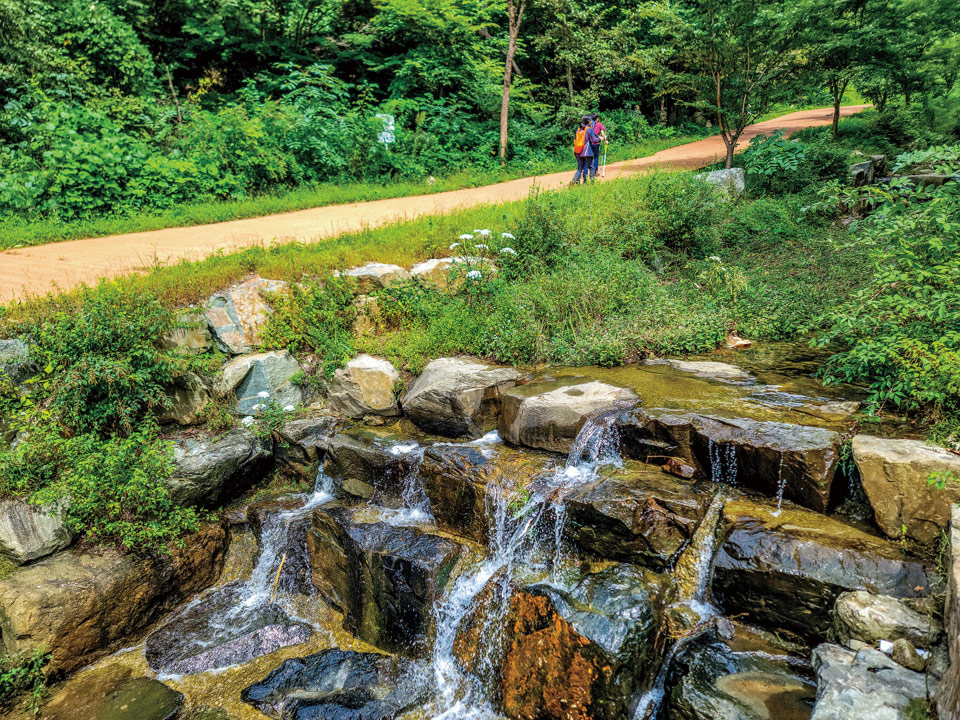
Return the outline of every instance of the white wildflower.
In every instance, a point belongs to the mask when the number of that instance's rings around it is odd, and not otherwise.
[[[461,243],[457,242],[450,245],[448,249],[453,250],[461,246]]]
[[[485,237],[490,235],[491,231],[488,229],[482,229],[475,232]]]
[[[506,232],[502,233],[501,232],[501,237],[505,239],[515,240],[515,236],[510,233]]]
[[[709,256],[708,259],[712,261],[718,262],[722,262],[721,258],[718,256],[713,255],[715,256]]]
[[[501,255],[502,254],[511,255],[515,256],[517,254],[515,250],[509,247],[505,247],[500,250]]]
[[[287,413],[293,412],[296,410],[295,406],[291,404],[287,404],[283,409],[284,412],[289,412]]]
[[[240,421],[243,426],[249,426],[255,423],[254,417],[250,416],[245,416]]]
[[[266,409],[267,406],[263,403],[260,403],[253,406],[252,411],[256,413],[261,412]]]
[[[269,398],[270,394],[266,391],[262,391],[258,393],[257,397],[262,398]]]
[[[469,279],[478,279],[482,278],[482,273],[478,270],[472,270],[466,273],[466,277]]]
[[[489,249],[488,245],[484,244],[477,244],[475,245],[476,249],[484,250]]]
[[[473,239],[473,235],[471,234],[466,233],[459,236],[460,241],[461,240],[469,240]]]

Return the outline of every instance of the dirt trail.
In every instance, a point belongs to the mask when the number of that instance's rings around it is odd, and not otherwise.
[[[218,251],[231,252],[254,245],[266,245],[295,239],[311,243],[347,232],[431,214],[444,214],[470,206],[508,202],[525,198],[534,182],[544,189],[560,188],[574,175],[571,171],[521,179],[489,186],[418,196],[321,207],[270,216],[203,225],[63,242],[0,252],[0,304],[57,289],[67,290],[82,284],[139,271],[158,264],[165,265],[184,260],[199,260]],[[653,167],[696,168],[715,162],[724,156],[723,142],[718,136],[663,150],[649,157],[609,164],[605,179],[621,177]],[[793,113],[747,127],[741,142],[741,149],[755,135],[780,129],[788,133],[808,127],[830,124],[832,109],[818,109]],[[856,113],[869,106],[860,105],[841,108],[844,116]]]

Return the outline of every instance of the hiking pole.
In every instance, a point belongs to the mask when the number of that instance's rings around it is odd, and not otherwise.
[[[602,162],[601,169],[601,177],[605,177],[605,172],[607,161],[607,150],[608,142],[604,141],[604,146]]]

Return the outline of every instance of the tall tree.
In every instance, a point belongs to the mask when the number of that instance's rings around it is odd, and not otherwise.
[[[506,162],[506,157],[508,137],[509,102],[514,61],[516,56],[518,40],[525,10],[527,0],[507,0],[508,26],[508,45],[506,54],[500,117],[500,139],[499,156],[502,164]]]

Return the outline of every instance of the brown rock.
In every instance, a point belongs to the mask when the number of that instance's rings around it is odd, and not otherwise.
[[[200,314],[189,312],[178,313],[177,326],[165,333],[161,339],[161,349],[172,350],[185,355],[199,355],[207,352],[212,348],[213,340],[205,317]]]
[[[923,672],[925,665],[925,661],[921,658],[913,644],[905,638],[901,638],[894,641],[891,656],[894,661],[907,668],[919,672]]]
[[[670,458],[662,467],[663,471],[680,477],[689,479],[694,477],[696,470],[693,466],[685,462],[679,458]]]
[[[289,286],[286,282],[255,277],[211,297],[206,312],[206,318],[210,329],[220,349],[228,354],[240,354],[252,352],[259,346],[261,341],[260,332],[269,312],[269,307],[262,293],[278,292]]]

